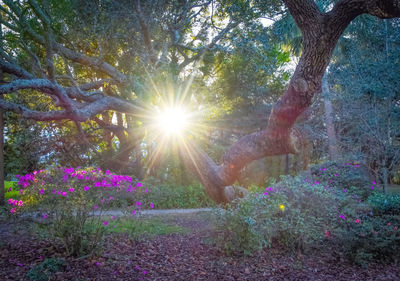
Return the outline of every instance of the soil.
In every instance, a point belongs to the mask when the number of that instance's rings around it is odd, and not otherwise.
[[[118,234],[108,235],[105,242],[104,251],[100,257],[89,257],[79,260],[67,257],[67,264],[63,271],[58,272],[52,276],[50,280],[71,280],[75,281],[92,280],[181,280],[189,281],[200,280],[334,280],[400,280],[400,268],[398,264],[382,265],[375,264],[365,268],[349,264],[346,259],[332,250],[306,255],[284,253],[278,248],[267,249],[254,256],[229,256],[220,251],[218,247],[212,242],[212,237],[218,235],[207,213],[191,213],[162,215],[162,222],[183,226],[189,230],[185,233],[164,235],[137,241],[131,239],[127,234]],[[32,223],[24,222],[13,223],[0,221],[0,280],[27,280],[26,275],[30,268],[40,263],[46,258],[62,256],[62,246],[53,246],[45,237],[39,237],[32,232]]]

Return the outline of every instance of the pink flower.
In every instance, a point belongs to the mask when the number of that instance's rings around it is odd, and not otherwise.
[[[8,190],[8,191],[12,191],[12,187],[11,186]]]
[[[67,192],[62,192],[62,196],[65,197],[67,196]]]
[[[40,192],[40,194],[44,194],[44,189],[41,189]]]
[[[135,210],[132,210],[132,214],[135,215],[136,214]]]
[[[375,187],[371,186],[371,190],[375,189],[373,188]]]
[[[339,215],[339,216],[342,220],[346,220],[346,217],[342,214]]]
[[[16,208],[12,208],[10,211],[11,213],[15,213],[16,212]]]
[[[149,191],[147,187],[145,192],[148,193]]]
[[[88,186],[84,186],[84,190],[87,191],[91,188]]]
[[[376,185],[376,182],[375,181],[371,182],[374,184],[372,185]]]
[[[70,192],[74,192],[74,188],[70,188],[69,191]]]
[[[136,185],[136,187],[142,187],[143,186],[142,183],[138,182]]]
[[[98,206],[96,205],[94,205],[94,210],[98,209]]]
[[[137,201],[136,200],[136,205],[139,206],[141,206],[141,202]]]
[[[390,226],[391,224],[389,221],[387,225]]]
[[[21,200],[18,201],[18,206],[22,207],[23,205],[23,201]]]
[[[330,237],[330,233],[327,229],[324,233],[324,235],[327,239],[328,238]]]
[[[104,221],[104,225],[107,226],[108,225],[108,221]]]
[[[13,200],[14,201],[11,197],[9,200],[8,198],[8,203],[9,205],[13,204]]]
[[[44,214],[42,215],[45,220],[47,218],[47,214],[46,213],[42,213]]]
[[[113,200],[113,196],[111,195],[109,198],[109,200]]]
[[[151,209],[152,208],[154,208],[154,205],[152,201],[150,204]]]
[[[360,223],[360,221],[361,220],[357,219],[356,218],[355,223]]]
[[[53,194],[57,194],[57,190],[55,188],[53,191]]]

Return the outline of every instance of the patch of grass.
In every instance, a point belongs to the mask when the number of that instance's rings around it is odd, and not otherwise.
[[[11,186],[11,188],[16,187],[17,182],[13,181],[4,181],[4,187],[7,191]]]
[[[51,278],[56,272],[63,271],[66,266],[66,262],[62,259],[50,258],[45,260],[41,263],[33,267],[33,268],[29,270],[27,274],[27,278],[32,281],[47,281],[51,280]]]
[[[10,199],[11,198],[15,199],[19,199],[19,195],[20,196],[18,189],[17,191],[17,182],[13,181],[4,181],[5,199],[6,200]],[[8,190],[11,188],[11,191]]]
[[[142,202],[143,209],[150,209],[150,203],[153,203],[155,209],[174,209],[197,208],[213,207],[215,204],[206,194],[203,187],[199,184],[195,184],[187,186],[163,185],[154,185],[144,182],[142,187],[133,193],[128,193],[123,191],[127,205],[135,205],[136,201]],[[148,189],[148,194],[144,191]]]
[[[15,199],[19,199],[20,193],[19,195],[19,191],[16,191],[12,190],[14,191],[5,192],[5,200],[7,200],[11,198]]]
[[[108,231],[110,233],[128,233],[131,237],[136,239],[143,237],[153,237],[159,235],[165,235],[175,233],[187,233],[187,229],[177,225],[168,224],[164,222],[159,218],[134,219],[122,218],[118,218],[120,219],[109,220]]]

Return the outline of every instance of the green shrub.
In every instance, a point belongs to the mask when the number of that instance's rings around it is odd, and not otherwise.
[[[378,262],[390,262],[400,258],[400,236],[398,216],[388,215],[384,215],[382,216],[365,216],[358,220],[358,224],[353,220],[342,221],[339,229],[338,230],[338,236],[336,240],[337,244],[342,245],[346,255],[350,261],[355,263],[364,267],[368,265],[371,261]]]
[[[400,195],[390,194],[385,194],[382,192],[374,192],[368,199],[368,203],[371,207],[374,214],[379,216],[382,215],[400,215]]]
[[[28,215],[37,214],[45,220],[51,221],[46,228],[53,239],[62,241],[67,255],[78,256],[94,253],[101,249],[102,241],[108,222],[101,217],[103,211],[113,208],[113,202],[119,200],[121,194],[131,194],[135,188],[130,177],[126,176],[113,175],[108,171],[104,172],[99,169],[88,169],[57,168],[36,172],[19,177],[19,184],[24,190],[20,200],[10,198],[8,201],[11,214],[15,215],[24,212]],[[137,212],[142,203],[136,202],[136,211],[131,208],[131,212]],[[137,183],[137,187],[142,185]]]
[[[49,281],[50,279],[55,273],[65,269],[66,264],[64,259],[62,259],[50,258],[45,260],[41,263],[35,266],[27,272],[27,278],[32,281]]]
[[[360,199],[364,200],[370,195],[371,191],[372,180],[370,178],[367,168],[363,165],[356,162],[339,163],[335,162],[327,162],[311,167],[311,172],[315,182],[316,179],[325,186],[334,187],[340,191],[349,190],[358,195]]]
[[[265,189],[266,194],[260,193],[252,193],[246,198],[236,201],[225,210],[220,208],[215,210],[217,224],[221,235],[217,241],[223,249],[229,253],[238,252],[249,254],[264,247],[269,246],[275,243],[288,250],[308,250],[310,246],[323,240],[325,231],[333,227],[330,222],[337,221],[339,209],[337,198],[328,191],[321,185],[312,185],[300,177],[293,178],[287,177],[276,185]]]
[[[141,201],[145,207],[143,208],[149,208],[151,201],[154,205],[154,208],[159,209],[170,209],[193,208],[202,208],[215,206],[215,203],[206,194],[203,187],[199,184],[187,186],[158,185],[154,186],[153,187],[145,182],[143,187],[138,189],[136,193],[132,196],[127,196],[125,199],[128,205],[134,205],[136,201]]]

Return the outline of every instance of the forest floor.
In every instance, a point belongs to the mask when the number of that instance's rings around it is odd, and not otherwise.
[[[139,239],[133,239],[127,234],[115,233],[107,235],[101,257],[80,259],[66,258],[67,264],[63,270],[53,275],[50,280],[71,280],[75,281],[92,280],[187,280],[296,280],[400,280],[400,268],[398,264],[384,265],[375,265],[365,268],[349,264],[347,260],[333,249],[327,249],[309,255],[284,253],[278,248],[267,249],[253,256],[229,256],[220,251],[218,247],[213,243],[213,239],[218,233],[211,221],[209,212],[198,212],[194,213],[166,214],[158,215],[164,223],[188,229],[184,232]],[[31,232],[30,222],[11,223],[3,220],[0,224],[0,280],[26,280],[26,273],[34,266],[40,263],[47,258],[61,256],[62,247],[54,246],[48,240]],[[145,220],[150,217],[141,216]]]

